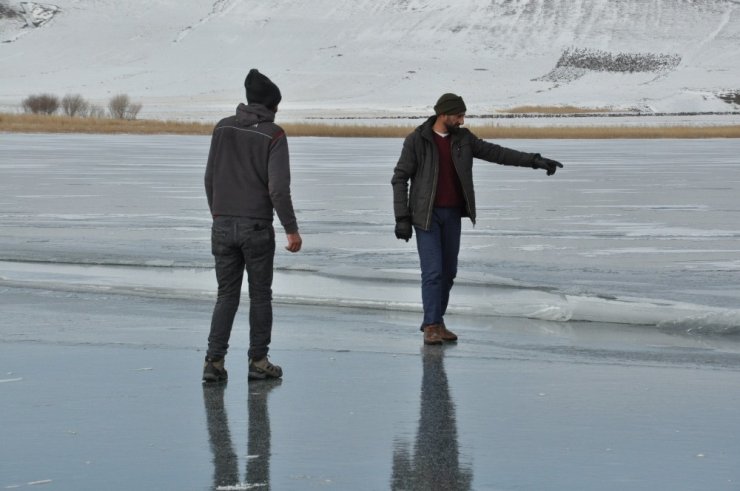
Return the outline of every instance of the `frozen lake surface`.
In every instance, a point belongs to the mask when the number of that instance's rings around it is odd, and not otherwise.
[[[418,264],[414,246],[394,239],[390,181],[401,140],[292,138],[294,197],[306,249],[294,256],[278,248],[272,358],[286,370],[282,384],[246,384],[248,334],[246,308],[238,313],[227,362],[229,386],[201,387],[200,373],[215,289],[209,243],[210,222],[202,184],[208,137],[156,136],[0,135],[0,140],[0,439],[0,489],[338,489],[430,489],[491,490],[517,489],[735,491],[738,483],[740,378],[738,220],[739,142],[726,140],[684,141],[513,141],[500,143],[561,159],[567,167],[549,179],[543,172],[477,163],[478,225],[465,224],[459,277],[447,320],[462,337],[456,345],[421,348]]]
[[[579,320],[651,325],[671,330],[728,334],[740,330],[740,173],[738,140],[517,140],[497,142],[516,149],[538,152],[564,162],[565,168],[549,179],[543,172],[476,162],[475,178],[479,220],[475,227],[465,221],[458,279],[452,294],[451,313],[521,317],[558,321]],[[191,298],[212,295],[215,289],[210,252],[210,219],[201,182],[210,138],[194,136],[4,135],[0,139],[0,285],[93,291],[108,291]],[[402,143],[400,139],[291,138],[294,201],[305,244],[299,255],[278,251],[275,296],[279,302],[420,311],[418,260],[414,245],[394,239],[390,179]]]

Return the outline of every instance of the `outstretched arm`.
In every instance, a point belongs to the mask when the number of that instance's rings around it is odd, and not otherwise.
[[[537,154],[532,163],[532,167],[535,169],[546,169],[548,177],[556,173],[557,168],[563,168],[563,164],[557,161],[539,156],[541,154]]]
[[[535,169],[546,169],[548,177],[552,175],[556,172],[557,168],[563,168],[562,164],[554,160],[542,157],[539,153],[531,153],[523,152],[487,142],[474,136],[473,147],[473,153],[474,157],[504,165],[527,167]]]

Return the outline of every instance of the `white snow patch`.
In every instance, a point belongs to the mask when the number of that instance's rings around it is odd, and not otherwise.
[[[444,92],[455,91],[465,96],[469,114],[494,114],[499,110],[524,105],[589,107],[661,112],[732,112],[739,108],[720,99],[718,94],[740,90],[740,4],[723,0],[705,0],[700,3],[668,0],[575,0],[568,2],[494,0],[490,2],[431,0],[420,2],[376,2],[349,0],[282,1],[182,0],[175,9],[170,2],[121,2],[110,0],[56,0],[54,5],[24,2],[24,16],[0,20],[0,84],[0,111],[17,111],[22,100],[35,93],[79,93],[94,104],[105,107],[111,94],[127,93],[143,106],[140,116],[214,121],[230,111],[244,98],[243,80],[248,69],[255,66],[272,78],[284,92],[280,115],[283,120],[333,116],[402,116],[431,114],[436,99]],[[441,75],[439,67],[454,62],[454,69]]]

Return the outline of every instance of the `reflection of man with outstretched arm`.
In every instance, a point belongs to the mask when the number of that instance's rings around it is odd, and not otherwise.
[[[458,439],[454,403],[450,396],[447,377],[444,369],[443,358],[444,351],[442,347],[424,346],[422,351],[423,373],[421,388],[421,403],[419,423],[412,457],[407,444],[396,441],[394,453],[391,486],[392,490],[423,490],[428,491],[469,490],[472,482],[472,471],[460,465],[459,460]]]
[[[261,489],[270,490],[270,482],[271,435],[267,399],[270,391],[281,384],[281,379],[274,379],[258,384],[250,384],[248,388],[248,434],[246,474],[245,482]]]

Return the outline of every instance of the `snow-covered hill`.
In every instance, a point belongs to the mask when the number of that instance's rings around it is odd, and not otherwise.
[[[243,77],[252,66],[269,75],[283,90],[282,116],[427,114],[439,94],[450,90],[464,95],[471,113],[480,114],[520,105],[568,105],[661,111],[729,111],[738,109],[716,95],[740,90],[740,0],[432,0],[126,0],[52,0],[54,4],[0,0],[0,110],[16,110],[25,96],[46,92],[61,96],[73,92],[104,106],[112,95],[124,93],[143,105],[141,117],[211,119],[221,116],[243,98]]]

